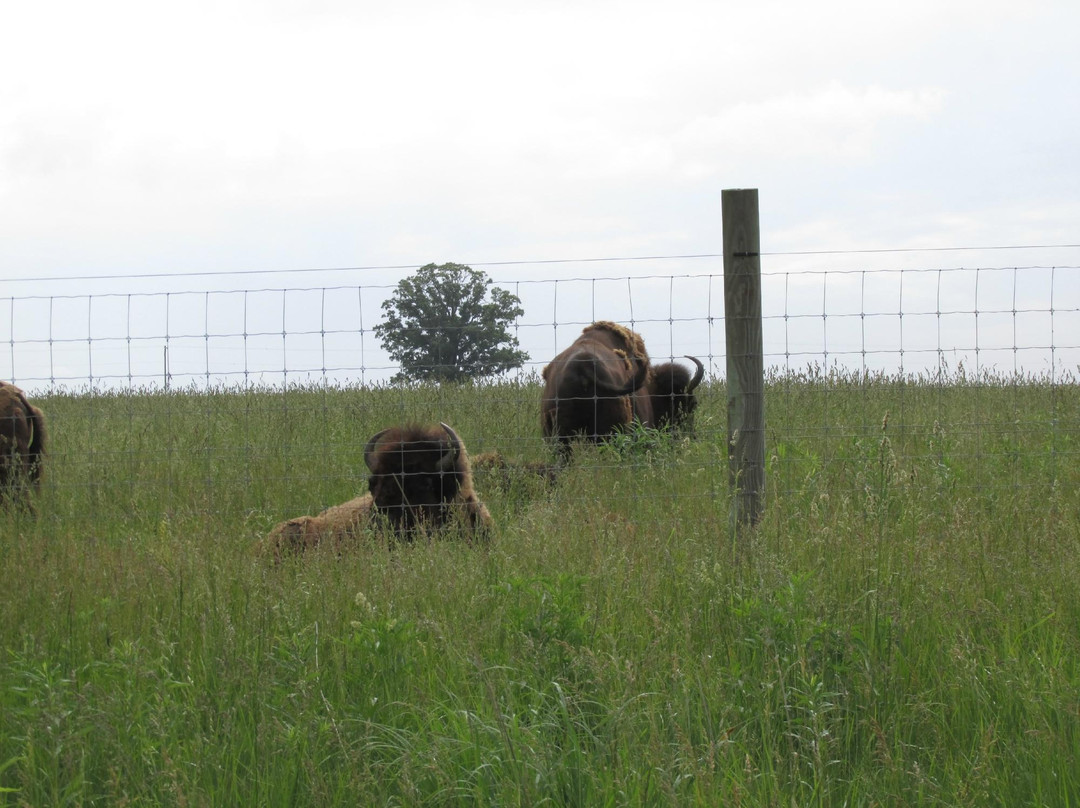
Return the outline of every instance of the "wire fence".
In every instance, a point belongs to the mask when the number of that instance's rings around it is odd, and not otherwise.
[[[720,255],[626,259],[605,265],[605,275],[586,262],[510,262],[488,266],[495,284],[519,297],[525,312],[512,329],[529,359],[521,369],[476,387],[395,385],[390,380],[400,369],[375,338],[383,304],[411,267],[336,272],[331,283],[237,288],[235,275],[205,277],[199,290],[184,275],[0,284],[0,308],[9,321],[0,334],[0,375],[43,402],[57,458],[50,484],[95,497],[146,498],[141,507],[153,512],[175,506],[183,480],[202,492],[205,509],[267,509],[266,502],[283,498],[295,509],[331,504],[364,482],[355,453],[369,435],[392,422],[452,420],[474,453],[487,451],[538,460],[551,451],[540,435],[540,370],[593,320],[613,320],[640,332],[654,362],[696,356],[706,367],[689,464],[705,472],[703,485],[663,483],[664,494],[711,503],[727,494],[723,267]],[[1076,468],[1080,439],[1080,264],[958,267],[881,267],[876,257],[859,256],[859,266],[812,254],[793,263],[765,258],[762,281],[769,492],[774,499],[819,490],[858,492],[882,483],[869,480],[867,468],[901,469],[942,490],[1045,492],[1065,468]],[[654,445],[629,456],[640,466],[655,461]],[[625,465],[625,459],[592,457],[595,465]],[[228,499],[223,479],[245,481]]]
[[[8,313],[7,350],[0,361],[0,376],[31,390],[254,386],[269,387],[299,382],[345,385],[386,383],[398,370],[371,329],[382,319],[381,306],[397,285],[363,279],[356,283],[322,286],[151,292],[63,292],[0,297],[0,309]],[[788,372],[815,364],[835,369],[923,375],[963,364],[974,371],[1045,376],[1052,381],[1075,372],[1080,363],[1080,268],[1073,266],[1016,266],[1006,267],[765,271],[762,280],[765,367]],[[714,374],[722,374],[725,358],[722,266],[716,256],[705,256],[698,271],[675,274],[654,272],[590,277],[511,277],[495,283],[520,297],[525,312],[513,331],[530,358],[522,372],[536,372],[586,325],[600,318],[623,323],[640,332],[654,357],[699,356]]]

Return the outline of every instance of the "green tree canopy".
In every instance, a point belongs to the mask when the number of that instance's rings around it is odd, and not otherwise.
[[[459,381],[491,375],[521,366],[529,358],[507,327],[523,313],[518,296],[492,285],[486,273],[461,264],[449,263],[438,265],[432,263],[422,267],[413,275],[400,281],[391,297],[381,304],[387,319],[373,328],[383,347],[402,367],[395,380]]]

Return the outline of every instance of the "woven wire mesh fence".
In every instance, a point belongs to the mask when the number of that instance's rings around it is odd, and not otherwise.
[[[498,456],[500,467],[477,472],[477,483],[498,517],[516,516],[537,499],[561,498],[559,507],[603,499],[609,514],[627,503],[646,503],[628,522],[715,519],[730,495],[727,462],[723,272],[719,255],[605,265],[603,276],[590,264],[517,264],[491,272],[495,284],[519,297],[525,312],[512,329],[529,359],[519,370],[464,386],[394,382],[397,368],[372,331],[404,270],[341,272],[328,283],[226,289],[227,275],[193,291],[182,276],[128,281],[124,290],[41,284],[0,296],[8,321],[0,377],[23,387],[47,414],[51,432],[46,494],[55,516],[120,509],[128,519],[149,524],[181,512],[242,517],[261,530],[274,520],[338,503],[366,488],[362,447],[379,429],[408,422],[453,424],[473,455]],[[845,496],[868,507],[894,485],[916,486],[934,496],[997,496],[1003,490],[1038,496],[1075,479],[1080,428],[1080,266],[885,268],[772,267],[766,259],[762,281],[768,499],[777,503]],[[654,363],[696,356],[706,368],[693,428],[673,434],[631,430],[599,448],[583,447],[566,473],[580,475],[561,488],[513,476],[505,464],[556,465],[540,427],[541,370],[595,320],[612,320],[640,333]]]
[[[767,360],[767,410],[769,489],[778,499],[804,499],[809,507],[848,508],[887,522],[895,518],[895,501],[907,501],[924,516],[908,518],[913,531],[967,512],[1002,519],[1015,512],[1006,502],[1043,503],[1049,513],[1063,488],[1075,486],[1080,432],[1080,391],[1077,387],[1080,353],[1080,274],[1076,267],[1018,266],[1010,267],[816,270],[770,276],[763,286]]]

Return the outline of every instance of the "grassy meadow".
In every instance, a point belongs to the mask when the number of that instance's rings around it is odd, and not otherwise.
[[[1076,384],[955,374],[945,382],[811,372],[775,376],[767,382],[767,503],[758,528],[735,537],[729,525],[724,386],[704,384],[694,438],[635,432],[601,448],[584,447],[553,487],[526,475],[477,473],[477,488],[499,525],[483,546],[452,538],[398,545],[376,538],[341,559],[326,552],[272,566],[255,549],[274,523],[351,498],[367,487],[361,448],[374,431],[401,421],[448,421],[474,454],[495,448],[510,459],[543,460],[552,456],[539,437],[539,386],[532,382],[436,388],[241,390],[56,394],[35,400],[50,420],[51,453],[36,515],[0,512],[0,806],[476,805],[633,806],[1077,806],[1080,796],[1080,392]]]

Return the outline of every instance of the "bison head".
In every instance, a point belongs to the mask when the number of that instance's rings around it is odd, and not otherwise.
[[[685,356],[696,365],[696,370],[692,378],[688,369],[671,361],[654,367],[649,388],[655,427],[662,428],[668,426],[679,428],[690,424],[697,402],[694,392],[704,377],[704,365],[694,356]]]
[[[364,451],[365,462],[370,470],[369,487],[377,511],[385,516],[394,530],[400,533],[407,533],[422,525],[433,529],[448,522],[451,513],[450,504],[461,497],[463,490],[472,486],[468,460],[461,440],[450,426],[441,422],[438,428],[415,426],[382,430],[369,440]]]

